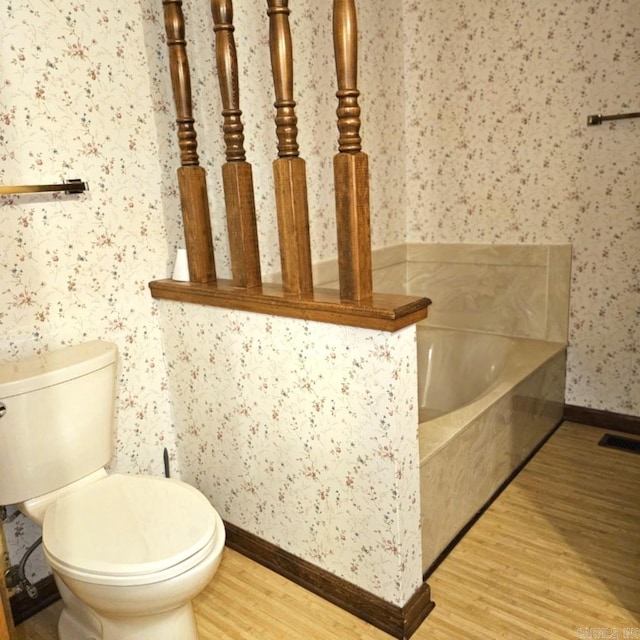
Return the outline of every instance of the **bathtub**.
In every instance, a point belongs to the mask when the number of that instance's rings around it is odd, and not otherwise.
[[[417,327],[420,468],[423,570],[427,575],[456,537],[485,505],[508,478],[562,420],[564,396],[566,346],[560,343],[504,336],[487,333],[438,328],[419,323]]]

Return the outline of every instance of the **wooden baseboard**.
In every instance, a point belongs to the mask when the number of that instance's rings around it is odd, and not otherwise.
[[[395,606],[368,592],[248,532],[230,523],[225,522],[228,546],[233,549],[367,622],[398,639],[409,638],[435,606],[430,597],[430,588],[425,582],[404,607]]]
[[[60,599],[53,575],[50,575],[35,583],[38,593],[37,598],[33,599],[28,596],[25,592],[16,593],[10,597],[10,602],[14,624],[17,625],[49,606]]]
[[[637,435],[640,435],[640,417],[600,410],[581,407],[573,405],[565,405],[563,418],[568,421]]]

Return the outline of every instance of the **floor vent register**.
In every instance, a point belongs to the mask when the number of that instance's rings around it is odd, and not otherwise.
[[[598,443],[601,446],[612,448],[638,454],[640,454],[640,440],[611,434],[605,434]]]

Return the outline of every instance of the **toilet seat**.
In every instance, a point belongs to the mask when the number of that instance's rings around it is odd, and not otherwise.
[[[86,582],[108,585],[145,585],[165,580],[185,572],[203,560],[215,547],[224,528],[218,515],[205,496],[188,484],[175,480],[149,476],[133,476],[114,474],[64,495],[46,510],[43,525],[43,550],[54,571]]]

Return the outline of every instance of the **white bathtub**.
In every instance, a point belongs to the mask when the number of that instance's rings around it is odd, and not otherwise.
[[[423,569],[426,573],[457,535],[510,476],[562,419],[565,375],[565,344],[503,336],[486,333],[417,326],[420,466],[423,562]]]

